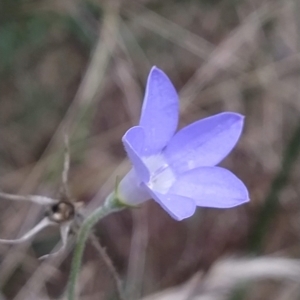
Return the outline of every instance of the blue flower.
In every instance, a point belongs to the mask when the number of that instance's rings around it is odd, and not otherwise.
[[[139,125],[131,128],[125,134],[122,140],[133,167],[121,181],[118,187],[117,198],[125,204],[136,205],[152,198],[158,203],[176,220],[181,220],[194,214],[196,207],[230,208],[249,201],[248,191],[242,181],[229,171],[216,165],[226,157],[236,144],[242,132],[244,116],[230,112],[222,113],[197,121],[189,125],[175,133],[178,124],[179,110],[178,94],[166,74],[154,66],[150,72],[147,82],[146,90]]]

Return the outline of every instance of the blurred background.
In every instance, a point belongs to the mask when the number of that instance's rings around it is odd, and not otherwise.
[[[296,0],[145,0],[141,1],[61,0],[45,1],[0,0],[0,190],[16,194],[36,194],[57,198],[60,189],[64,147],[63,136],[66,128],[70,135],[71,162],[69,183],[73,198],[84,202],[90,207],[100,205],[113,188],[117,176],[122,177],[130,168],[120,139],[128,128],[138,122],[146,79],[151,66],[156,65],[167,73],[180,93],[181,103],[180,127],[207,116],[224,111],[235,111],[247,116],[244,133],[236,148],[221,165],[231,170],[243,180],[250,190],[251,200],[249,204],[229,210],[199,209],[193,217],[181,222],[175,221],[151,200],[138,209],[124,211],[107,217],[95,227],[94,232],[109,254],[122,281],[126,299],[168,300],[207,299],[300,299],[300,242],[300,175],[299,158],[300,150],[300,2]],[[63,299],[70,267],[72,247],[61,256],[40,262],[38,257],[51,251],[59,240],[57,229],[46,229],[31,241],[18,246],[0,245],[0,299]],[[115,282],[97,250],[88,243],[78,287],[82,299],[118,299]],[[43,217],[44,207],[0,199],[0,238],[16,238],[31,228]]]

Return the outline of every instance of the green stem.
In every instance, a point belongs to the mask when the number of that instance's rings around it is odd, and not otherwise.
[[[114,212],[121,210],[125,208],[118,200],[113,197],[112,193],[107,199],[104,204],[104,205],[95,210],[89,217],[85,219],[79,231],[73,257],[70,274],[68,285],[67,296],[68,294],[68,300],[76,300],[76,285],[80,270],[83,254],[85,247],[86,242],[89,236],[91,230],[96,223],[103,218],[108,215]]]
[[[264,238],[268,229],[268,227],[271,223],[277,211],[279,204],[279,196],[283,189],[287,186],[290,175],[297,164],[297,160],[300,155],[300,121],[291,139],[288,144],[284,154],[282,162],[281,169],[273,181],[269,192],[265,200],[264,205],[259,213],[259,215],[256,224],[254,224],[252,231],[249,238],[249,245],[248,249],[253,253],[260,254],[262,250]]]

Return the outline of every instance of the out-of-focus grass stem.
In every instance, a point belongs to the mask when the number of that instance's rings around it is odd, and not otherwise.
[[[254,253],[259,254],[262,250],[264,237],[273,218],[276,213],[279,203],[279,195],[288,183],[289,177],[294,167],[300,153],[300,120],[299,124],[294,133],[289,143],[283,156],[282,164],[281,169],[273,181],[271,185],[270,190],[265,200],[264,205],[261,210],[258,217],[257,222],[254,226],[250,235],[249,242],[249,250]]]

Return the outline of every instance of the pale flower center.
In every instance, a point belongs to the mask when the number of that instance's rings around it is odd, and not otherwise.
[[[163,194],[167,193],[170,187],[171,187],[175,180],[175,175],[169,166],[162,154],[157,154],[159,155],[156,155],[144,158],[143,159],[144,162],[148,168],[150,172],[150,179],[147,185],[153,190]]]
[[[162,194],[166,194],[172,185],[175,181],[175,176],[173,172],[161,154],[153,156],[142,158],[150,173],[150,180],[144,183],[151,189]],[[142,186],[140,178],[137,175],[133,167],[121,181],[118,187],[120,201],[132,205],[136,205],[150,199],[151,197],[146,189]]]

